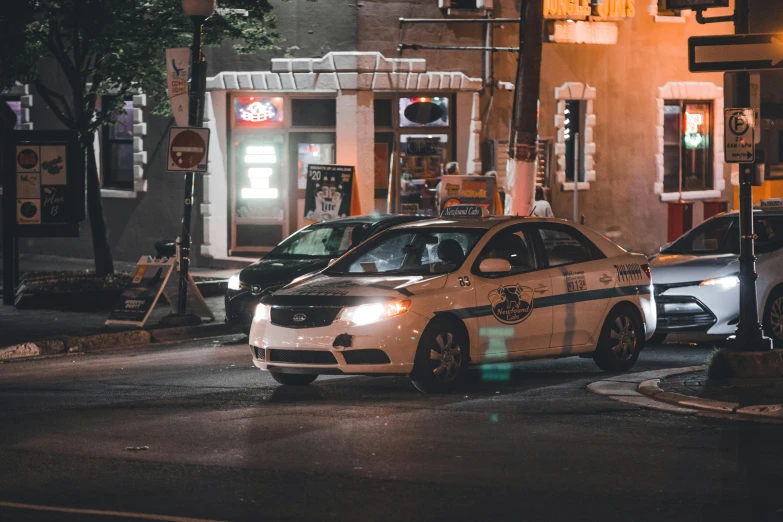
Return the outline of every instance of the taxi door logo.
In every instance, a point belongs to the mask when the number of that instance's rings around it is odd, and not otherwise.
[[[531,288],[518,285],[503,286],[491,291],[488,296],[491,306],[493,315],[501,322],[505,324],[516,324],[522,322],[528,318],[532,312],[534,307],[534,293]]]

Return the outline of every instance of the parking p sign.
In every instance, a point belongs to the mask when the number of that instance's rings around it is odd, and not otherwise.
[[[755,160],[755,144],[754,137],[755,119],[754,110],[751,108],[727,108],[725,111],[725,161],[731,163],[753,163]]]

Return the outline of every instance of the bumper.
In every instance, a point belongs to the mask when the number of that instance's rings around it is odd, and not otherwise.
[[[255,310],[260,301],[261,296],[256,296],[246,290],[241,290],[237,291],[228,291],[225,296],[224,300],[226,316],[225,323],[238,326],[246,333],[250,331]]]
[[[250,334],[250,342],[254,365],[263,370],[285,373],[334,374],[409,374],[413,368],[414,358],[421,334],[430,320],[412,311],[398,317],[363,326],[356,326],[336,320],[330,326],[297,329],[278,326],[267,322],[253,322]]]
[[[683,339],[693,336],[694,340],[712,337],[727,337],[735,332],[737,320],[739,313],[739,287],[724,289],[716,287],[708,287],[691,286],[669,289],[655,297],[658,310],[658,324],[657,329],[658,333],[681,334]]]

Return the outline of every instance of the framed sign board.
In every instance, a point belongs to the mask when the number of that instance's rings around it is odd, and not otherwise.
[[[85,178],[84,159],[79,146],[77,133],[73,131],[12,131],[5,135],[2,152],[2,182],[4,190],[4,232],[14,237],[79,237],[79,224],[85,218]]]

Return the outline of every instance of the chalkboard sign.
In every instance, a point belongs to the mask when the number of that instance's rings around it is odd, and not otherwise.
[[[130,324],[141,326],[145,323],[162,293],[175,265],[175,259],[158,260],[144,255],[137,264],[131,284],[123,291],[120,299],[115,306],[110,314],[106,324]]]
[[[304,207],[304,219],[314,221],[323,221],[339,217],[345,217],[350,215],[352,191],[354,179],[354,166],[320,165],[309,164],[308,168]]]

